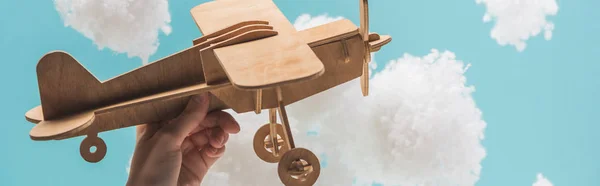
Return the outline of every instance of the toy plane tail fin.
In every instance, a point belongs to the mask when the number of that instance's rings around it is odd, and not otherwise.
[[[61,117],[69,114],[83,112],[95,104],[93,98],[99,94],[101,82],[95,77],[76,60],[70,54],[60,51],[54,51],[43,56],[37,64],[37,71],[38,81],[44,120],[49,120]]]

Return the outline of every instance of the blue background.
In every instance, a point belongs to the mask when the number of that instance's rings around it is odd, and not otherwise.
[[[529,185],[535,181],[535,175],[540,171],[556,185],[600,186],[600,151],[597,144],[600,140],[599,126],[597,121],[600,89],[599,73],[600,13],[600,1],[588,0],[559,1],[559,15],[548,18],[556,24],[552,41],[546,41],[540,36],[529,39],[525,52],[517,52],[514,47],[501,47],[488,35],[494,24],[481,22],[486,8],[471,1],[423,0],[410,1],[387,0],[371,3],[371,30],[392,35],[395,40],[376,55],[379,65],[408,53],[419,56],[427,54],[433,48],[456,52],[457,58],[473,65],[467,73],[468,83],[474,85],[477,91],[474,95],[488,125],[483,143],[489,155],[482,161],[483,170],[478,186],[515,185]],[[109,151],[104,160],[96,164],[89,164],[82,160],[78,152],[81,138],[58,141],[35,142],[29,139],[29,131],[33,126],[24,119],[24,113],[39,103],[35,66],[40,57],[52,50],[68,51],[102,81],[140,66],[142,62],[137,58],[128,58],[125,54],[117,55],[108,50],[100,51],[89,40],[71,28],[64,27],[52,1],[16,0],[1,0],[0,5],[0,51],[1,57],[0,90],[0,185],[123,185],[127,178],[125,168],[133,151],[134,141],[133,128],[99,134],[109,145]],[[150,62],[190,46],[193,39],[201,36],[189,13],[190,8],[206,1],[169,1],[173,31],[169,36],[160,35],[160,47]],[[304,12],[315,16],[326,12],[331,16],[343,16],[358,24],[358,1],[337,0],[321,1],[304,1],[274,0],[291,22]]]

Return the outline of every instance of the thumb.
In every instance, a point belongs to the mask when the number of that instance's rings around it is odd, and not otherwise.
[[[208,93],[202,93],[204,94],[191,96],[191,97],[185,109],[181,114],[166,125],[161,128],[162,132],[169,134],[174,137],[177,144],[181,144],[188,135],[198,125],[204,120],[207,114],[210,102]]]

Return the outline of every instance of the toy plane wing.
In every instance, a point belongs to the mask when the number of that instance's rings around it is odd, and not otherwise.
[[[309,46],[299,37],[298,32],[271,0],[223,0],[206,3],[195,7],[191,10],[192,16],[203,35],[210,35],[221,30],[229,25],[256,20],[264,20],[279,33],[275,36],[224,47],[211,49],[231,82],[234,86],[244,89],[258,89],[271,87],[283,84],[316,78],[324,73],[324,65]]]

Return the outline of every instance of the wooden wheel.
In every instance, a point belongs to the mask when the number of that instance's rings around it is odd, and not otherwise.
[[[318,159],[315,154],[308,150],[303,148],[295,148],[285,153],[282,157],[278,165],[278,174],[282,183],[288,186],[311,186],[315,184],[320,174],[320,163]]]
[[[84,160],[88,161],[89,162],[94,163],[98,162],[102,160],[106,154],[107,150],[107,147],[104,141],[96,135],[88,135],[82,142],[80,146],[80,153]],[[95,150],[91,149],[95,146]]]
[[[283,154],[289,150],[289,148],[286,144],[282,136],[283,132],[283,127],[279,124],[275,124],[276,131],[277,135],[277,143],[272,143],[270,133],[270,124],[266,124],[259,128],[254,137],[253,144],[254,150],[257,156],[261,159],[266,162],[273,163],[279,162],[279,161]],[[277,148],[279,152],[273,152]]]

